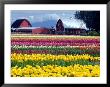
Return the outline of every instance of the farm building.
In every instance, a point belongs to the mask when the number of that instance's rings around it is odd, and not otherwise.
[[[60,34],[61,34],[65,35],[63,34],[68,35],[86,35],[86,29],[78,28],[64,28],[63,23],[61,20],[62,19],[59,19],[56,25],[56,30],[55,28],[51,28],[39,27],[32,27],[31,23],[27,20],[25,19],[19,19],[15,21],[11,26],[11,32],[18,33],[25,33],[40,34],[57,34],[55,35]]]
[[[70,35],[86,35],[86,29],[78,28],[65,28],[65,34]]]
[[[19,19],[15,21],[11,26],[11,28],[15,28],[26,27],[32,27],[31,23],[27,20],[25,19]]]
[[[52,29],[41,27],[22,27],[20,28],[16,28],[15,31],[17,33],[25,33],[38,34],[59,34],[55,32],[58,32],[54,29]],[[63,34],[70,35],[85,35],[86,34],[86,30],[85,29],[75,28],[65,28],[64,31],[62,31]]]
[[[86,30],[81,28],[64,28],[64,27],[63,23],[61,19],[59,19],[56,25],[56,32],[55,30],[56,34],[60,34],[73,35],[85,35],[86,34]]]
[[[39,34],[49,34],[50,32],[48,28],[35,27],[22,27],[20,28],[16,28],[15,31],[17,33],[26,33]]]

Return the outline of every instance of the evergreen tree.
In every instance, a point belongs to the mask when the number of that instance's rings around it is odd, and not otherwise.
[[[83,20],[86,24],[87,28],[94,30],[98,32],[100,32],[100,11],[77,11],[75,15],[76,18],[79,19]]]

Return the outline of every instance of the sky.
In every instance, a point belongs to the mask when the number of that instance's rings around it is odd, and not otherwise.
[[[20,19],[25,19],[29,20],[32,25],[32,26],[36,26],[33,24],[37,23],[35,24],[40,23],[42,23],[46,21],[48,24],[49,22],[47,22],[52,20],[53,20],[57,22],[59,18],[60,19],[61,19],[63,23],[65,28],[82,28],[87,29],[86,24],[83,20],[76,19],[75,16],[75,12],[77,11],[69,10],[12,10],[11,13],[11,22],[12,24],[15,20]],[[53,23],[52,27],[53,25],[55,28],[55,24]]]

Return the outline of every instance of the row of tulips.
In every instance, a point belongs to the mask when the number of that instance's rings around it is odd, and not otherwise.
[[[84,50],[98,50],[99,52],[100,48],[99,46],[30,46],[32,45],[28,46],[23,45],[21,46],[17,45],[13,45],[12,47],[11,45],[11,49],[18,50],[29,50],[27,49],[32,50],[71,50],[75,49]]]
[[[62,49],[67,48],[79,48],[83,50],[86,49],[99,49],[101,47],[99,46],[33,46],[29,45],[31,46],[21,45],[23,46],[16,45],[12,45],[11,48],[41,48],[39,49],[43,48],[41,49],[46,48],[56,48],[60,49],[64,48]]]
[[[71,42],[73,43],[68,42],[64,43],[65,42],[58,42],[60,43],[54,42],[50,42],[52,43],[46,42],[11,42],[11,45],[20,45],[18,46],[24,45],[31,46],[29,45],[36,46],[100,46],[100,44],[98,43],[77,43]]]
[[[34,39],[12,39],[11,42],[47,42],[52,43],[50,42],[55,42],[60,43],[58,42],[68,43],[66,42],[74,43],[72,42],[77,43],[99,43],[100,41],[98,38],[94,39],[95,38],[82,39],[81,38],[79,39],[74,38],[70,39],[57,39],[59,38],[53,39],[54,38],[48,39],[41,39],[37,38],[39,39],[36,38]]]
[[[97,36],[97,38],[90,38],[92,37],[87,38],[83,38],[79,37],[81,38],[69,37],[71,38],[68,37],[67,39],[63,37],[64,38],[55,37],[57,38],[53,37],[55,38],[46,38],[46,37],[42,39],[42,38],[37,37],[35,38],[30,38],[32,39],[28,38],[27,39],[25,38],[12,38],[11,41],[11,45],[26,45],[30,46],[28,45],[37,46],[100,46],[99,42],[100,44],[100,40]]]
[[[100,66],[98,65],[93,65],[95,66],[89,65],[83,65],[75,64],[77,65],[72,65],[65,67],[63,65],[63,67],[56,65],[39,66],[38,65],[34,67],[29,65],[27,65],[27,66],[23,68],[19,67],[16,66],[11,68],[11,76],[14,77],[99,77],[100,75]]]
[[[39,46],[20,46],[16,45],[11,47],[11,52],[14,53],[18,53],[29,54],[33,54],[33,53],[37,54],[35,53],[40,54],[45,54],[43,53],[48,54],[57,54],[55,55],[62,54],[66,54],[64,55],[69,54],[88,54],[96,56],[99,56],[100,54],[100,47],[97,46],[93,47],[70,47],[68,46],[64,47],[58,46],[60,47],[56,46],[58,47],[53,46],[49,47],[51,46],[47,47],[49,46],[41,46],[43,47]]]
[[[66,54],[70,55],[73,54],[71,55],[76,55],[76,54],[80,55],[84,54],[88,54],[92,56],[100,56],[100,52],[96,50],[83,50],[85,51],[81,50],[75,50],[77,49],[69,50],[13,50],[12,48],[11,53],[24,54],[47,54],[60,55],[68,55]]]
[[[67,61],[76,60],[80,60],[80,59],[94,61],[99,61],[100,59],[100,57],[94,57],[87,54],[79,55],[59,55],[45,54],[19,54],[13,53],[15,54],[11,54],[11,60],[21,60],[25,61],[30,60],[38,60],[36,61],[41,60],[39,61],[46,60],[62,60]]]
[[[66,35],[43,35],[39,34],[41,35],[31,34],[13,34],[12,33],[11,38],[47,38],[45,39],[50,38],[66,38],[64,39],[71,38],[78,38],[76,39],[80,38],[84,39],[84,38],[88,39],[86,38],[100,38],[100,36],[80,36]]]

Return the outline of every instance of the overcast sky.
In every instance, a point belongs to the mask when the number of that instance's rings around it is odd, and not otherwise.
[[[76,19],[74,13],[75,15],[75,11],[70,10],[64,11],[66,10],[59,10],[61,11],[55,10],[12,10],[11,13],[11,22],[12,24],[15,20],[20,19],[28,19],[32,24],[36,22],[41,22],[50,20],[54,20],[58,21],[56,20],[61,19],[63,22],[65,26],[66,24],[66,27],[70,27],[81,28],[85,28],[86,30],[86,25],[82,20]]]

